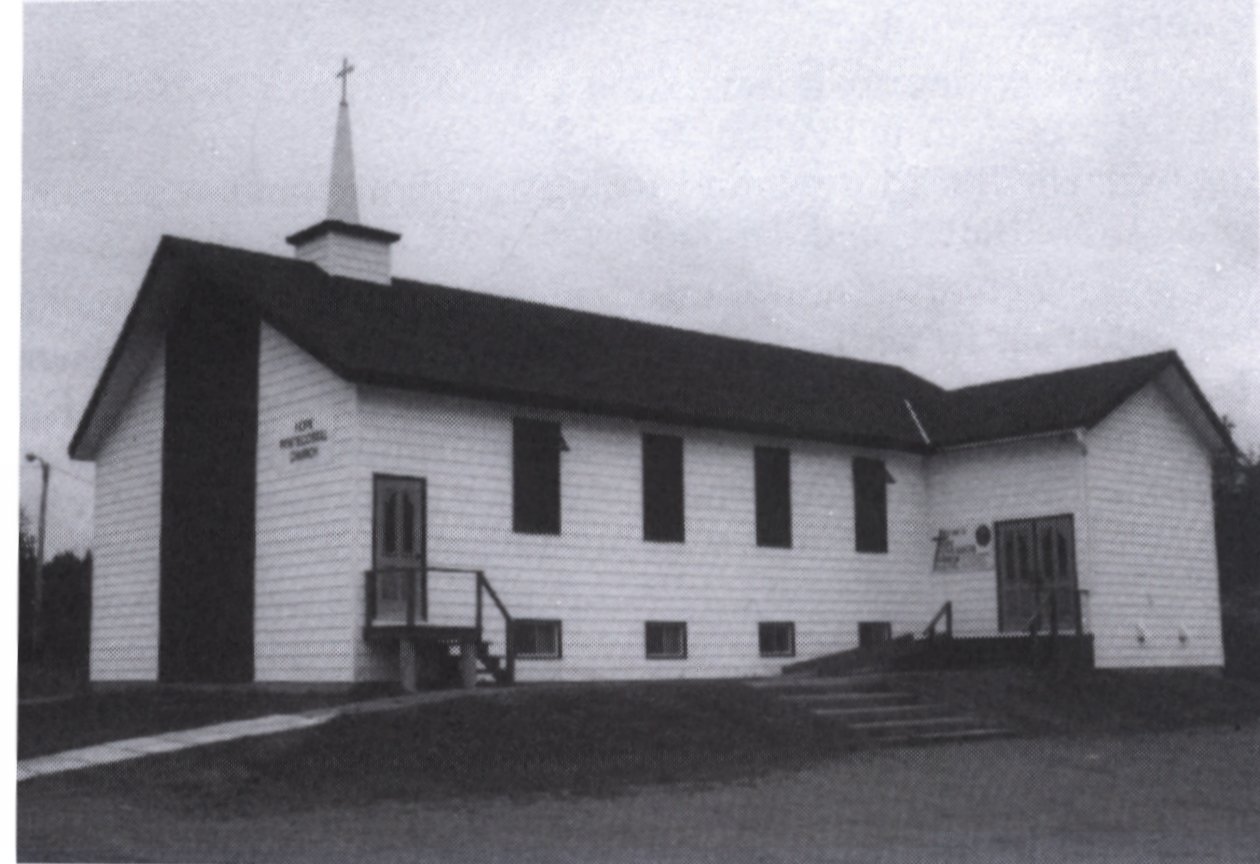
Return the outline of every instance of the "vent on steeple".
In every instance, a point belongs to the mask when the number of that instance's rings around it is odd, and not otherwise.
[[[341,79],[341,100],[339,104],[329,188],[327,214],[324,220],[285,238],[295,249],[296,257],[316,264],[330,274],[389,284],[391,277],[391,246],[402,235],[360,224],[359,217],[347,90],[348,75],[355,69],[343,57],[343,66],[336,76]]]

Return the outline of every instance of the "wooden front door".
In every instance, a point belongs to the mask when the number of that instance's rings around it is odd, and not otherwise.
[[[1034,616],[1040,613],[1042,632],[1057,628],[1058,632],[1073,631],[1076,626],[1077,580],[1074,543],[1073,517],[1068,515],[999,523],[995,526],[1000,630],[1004,632],[1027,632]]]
[[[377,475],[374,481],[374,545],[373,568],[376,572],[376,622],[421,621],[425,616],[424,570],[427,564],[426,506],[427,507],[425,479]],[[413,607],[414,615],[408,615],[409,604]],[[408,581],[415,590],[409,591]]]

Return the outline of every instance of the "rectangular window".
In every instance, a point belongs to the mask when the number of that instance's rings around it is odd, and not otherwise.
[[[561,621],[557,620],[531,620],[521,619],[514,622],[513,641],[517,657],[524,659],[562,659]]]
[[[886,553],[888,549],[887,506],[887,485],[891,479],[882,460],[866,458],[854,458],[853,464],[856,552]]]
[[[687,645],[686,622],[645,622],[645,654],[648,659],[685,659],[687,655]]]
[[[683,440],[679,437],[644,433],[642,448],[643,498],[643,521],[644,539],[648,541],[684,542]]]
[[[756,536],[758,546],[790,548],[792,544],[791,525],[790,453],[786,448],[756,447],[755,453]]]
[[[794,622],[763,622],[759,625],[759,643],[761,657],[792,657],[796,654],[794,626]]]
[[[513,527],[517,533],[560,534],[560,456],[563,446],[559,423],[529,419],[515,418],[513,426]]]

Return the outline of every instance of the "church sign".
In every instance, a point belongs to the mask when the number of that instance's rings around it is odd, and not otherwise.
[[[993,541],[992,530],[988,524],[982,524],[974,528],[965,528],[942,529],[935,538],[936,548],[933,566],[933,571],[942,572],[990,571],[994,569]]]
[[[328,434],[325,428],[317,428],[313,418],[305,418],[296,422],[293,427],[293,434],[280,439],[279,448],[287,454],[287,462],[294,463],[316,459],[320,453],[320,445],[328,441]]]

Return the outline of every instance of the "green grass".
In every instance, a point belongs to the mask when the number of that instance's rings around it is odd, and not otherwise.
[[[737,682],[669,683],[530,687],[377,714],[343,717],[304,732],[243,740],[33,783],[63,783],[80,790],[85,782],[102,793],[137,801],[137,805],[224,816],[390,800],[425,801],[503,796],[571,795],[607,796],[638,786],[684,782],[712,783],[752,778],[776,770],[792,770],[851,751],[852,737],[799,708]]]
[[[1260,684],[1197,671],[1119,671],[1097,670],[1081,673],[1005,668],[999,669],[918,673],[899,678],[898,688],[905,686],[926,698],[970,710],[1027,734],[1078,734],[1165,731],[1217,724],[1228,725],[1250,724],[1260,720]]]
[[[22,759],[104,742],[277,713],[298,712],[321,706],[344,703],[356,697],[345,694],[314,692],[284,693],[228,689],[206,690],[154,687],[146,687],[111,692],[82,694],[66,700],[40,704],[18,705],[18,758]]]

